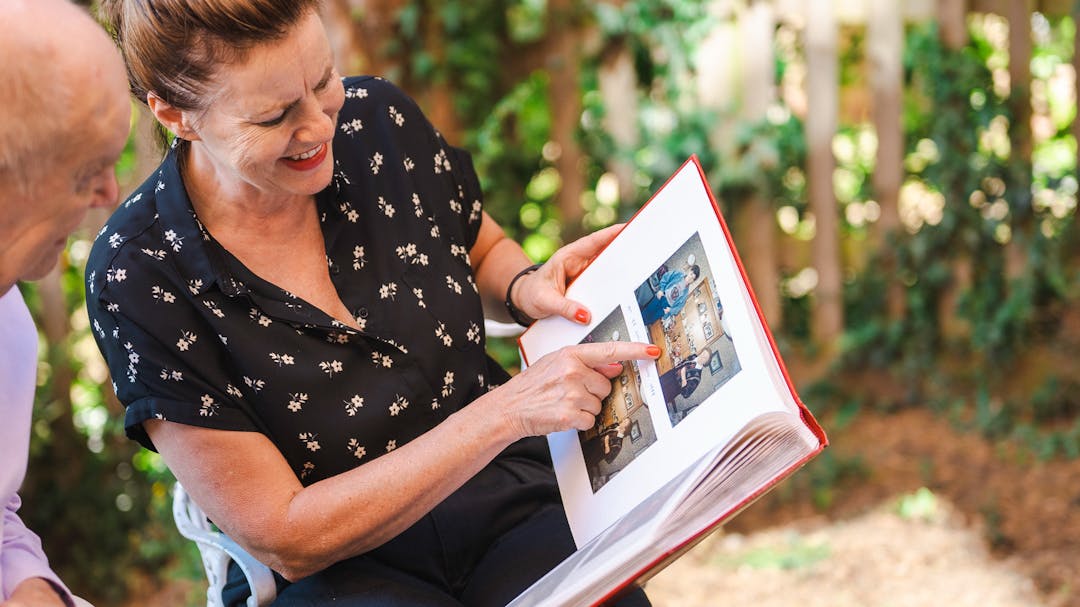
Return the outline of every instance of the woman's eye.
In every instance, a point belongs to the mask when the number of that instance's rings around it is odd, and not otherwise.
[[[284,113],[274,118],[269,120],[256,123],[258,126],[265,127],[270,127],[275,126],[282,123],[285,118],[285,113]]]

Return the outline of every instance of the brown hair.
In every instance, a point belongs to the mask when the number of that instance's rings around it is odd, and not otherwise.
[[[147,93],[152,92],[170,105],[182,110],[196,110],[204,108],[210,80],[220,65],[243,60],[249,50],[261,43],[279,40],[310,11],[318,8],[320,0],[102,0],[101,15],[112,32],[126,62],[132,94],[142,103],[147,104]]]

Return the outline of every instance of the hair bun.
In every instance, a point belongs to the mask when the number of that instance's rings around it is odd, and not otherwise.
[[[99,19],[110,32],[114,38],[119,39],[119,33],[122,27],[125,4],[124,0],[100,0],[98,3],[97,13]]]

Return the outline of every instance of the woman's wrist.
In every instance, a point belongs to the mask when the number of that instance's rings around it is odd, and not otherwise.
[[[531,326],[536,320],[521,310],[515,303],[513,299],[514,288],[521,278],[538,270],[543,264],[534,264],[523,269],[510,280],[507,287],[504,302],[508,313],[511,319],[518,324],[525,327]]]

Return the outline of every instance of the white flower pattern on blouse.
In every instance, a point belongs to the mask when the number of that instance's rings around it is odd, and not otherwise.
[[[345,79],[346,103],[339,115],[334,145],[334,171],[331,184],[316,196],[331,278],[359,331],[329,317],[315,307],[254,275],[216,242],[198,221],[181,181],[174,147],[154,174],[116,211],[96,240],[87,267],[87,302],[93,333],[112,371],[116,393],[125,405],[127,434],[151,447],[141,423],[148,419],[263,433],[278,447],[302,483],[309,484],[345,471],[411,441],[507,378],[483,349],[482,311],[468,254],[483,218],[479,185],[467,154],[448,145],[409,98],[385,80],[363,77]]]

